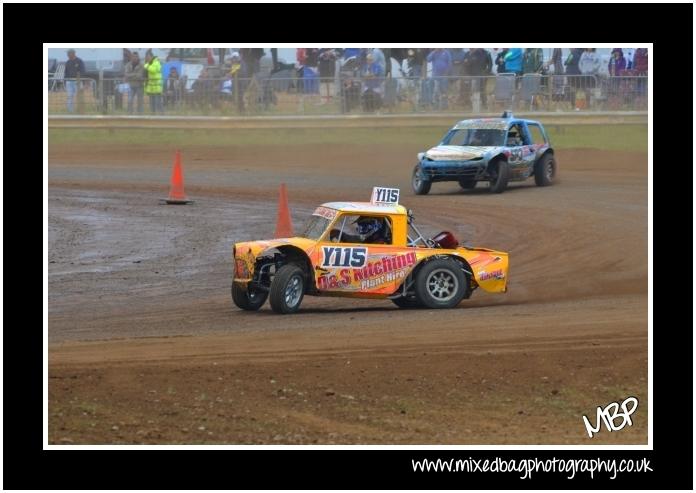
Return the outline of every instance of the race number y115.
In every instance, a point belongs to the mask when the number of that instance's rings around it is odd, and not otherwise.
[[[397,205],[399,201],[399,189],[394,188],[374,187],[371,199],[371,203],[377,205]]]

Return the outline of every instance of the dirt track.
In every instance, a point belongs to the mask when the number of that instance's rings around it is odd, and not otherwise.
[[[159,206],[156,200],[166,194],[173,149],[161,146],[121,148],[49,146],[49,435],[51,443],[476,443],[647,443],[647,155],[574,149],[560,152],[559,185],[541,190],[530,183],[514,186],[502,195],[491,195],[484,189],[463,193],[455,183],[435,185],[427,197],[412,196],[409,185],[410,165],[421,144],[407,143],[401,147],[336,145],[319,155],[314,148],[184,148],[187,193],[198,202],[188,207]],[[402,200],[430,233],[449,228],[462,242],[511,252],[509,293],[491,296],[479,291],[453,311],[400,311],[387,301],[306,298],[298,315],[274,316],[267,306],[258,314],[239,312],[230,301],[231,243],[272,235],[278,182],[287,182],[296,230],[313,207],[327,200],[365,200],[375,184],[402,188]],[[580,416],[633,394],[641,403],[630,428],[588,439]]]

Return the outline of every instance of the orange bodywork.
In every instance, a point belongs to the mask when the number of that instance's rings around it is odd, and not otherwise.
[[[477,286],[489,292],[507,292],[508,264],[508,253],[482,248],[458,247],[454,249],[434,248],[423,246],[408,246],[408,218],[406,209],[399,205],[387,207],[361,203],[326,203],[313,213],[330,220],[323,234],[316,240],[298,237],[237,243],[234,248],[235,260],[234,282],[245,286],[253,279],[255,266],[258,258],[275,249],[289,247],[301,250],[309,260],[314,276],[315,294],[361,298],[385,298],[395,293],[418,265],[429,258],[452,256],[463,260],[464,269],[471,274],[472,288]],[[388,217],[392,226],[392,244],[371,244],[339,243],[329,240],[329,231],[342,220],[343,215],[365,214]]]

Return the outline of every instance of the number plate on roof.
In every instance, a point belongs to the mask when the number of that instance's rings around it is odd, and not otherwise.
[[[374,205],[398,205],[399,199],[399,189],[393,188],[375,187],[374,186],[370,203]]]

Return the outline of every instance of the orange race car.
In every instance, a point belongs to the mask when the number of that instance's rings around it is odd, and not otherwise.
[[[412,213],[398,203],[399,190],[375,187],[371,202],[333,202],[324,204],[315,210],[303,233],[297,237],[237,243],[233,246],[234,263],[234,278],[231,289],[234,302],[240,309],[256,311],[270,298],[272,311],[285,314],[297,312],[304,295],[389,299],[399,307],[453,308],[479,287],[490,292],[507,292],[508,253],[498,251],[461,246],[451,233],[445,231],[431,238],[425,238],[414,225]]]

